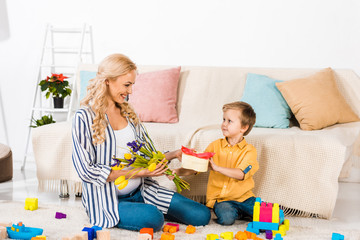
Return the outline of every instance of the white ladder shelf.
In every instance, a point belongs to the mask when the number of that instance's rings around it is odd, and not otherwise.
[[[76,93],[76,84],[75,82],[76,70],[78,63],[94,63],[93,39],[91,26],[85,24],[80,28],[56,28],[48,24],[46,28],[45,33],[37,80],[31,113],[29,128],[25,150],[25,152],[21,170],[24,170],[26,161],[29,151],[29,145],[31,133],[31,128],[30,126],[35,115],[41,116],[45,113],[49,114],[54,113],[66,113],[67,115],[66,119],[70,120],[75,109],[73,109],[73,103]],[[41,93],[41,89],[39,85],[40,81],[51,75],[51,73],[62,74],[68,77],[69,84],[72,91],[70,98],[70,101],[64,103],[64,108],[54,108],[51,99],[47,100],[44,94]]]

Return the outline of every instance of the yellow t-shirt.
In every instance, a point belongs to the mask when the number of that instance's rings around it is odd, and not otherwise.
[[[210,173],[207,187],[206,206],[213,208],[215,202],[232,201],[242,202],[251,197],[255,196],[252,191],[254,187],[254,181],[252,177],[259,168],[259,165],[257,161],[257,152],[254,146],[247,143],[245,139],[244,139],[239,143],[233,146],[228,143],[226,139],[219,139],[209,144],[205,151],[208,152],[214,152],[213,160],[218,166],[230,168],[237,168],[243,171],[250,165],[252,166],[251,170],[246,173],[243,180],[237,180],[237,179],[228,177],[218,172],[211,170]]]

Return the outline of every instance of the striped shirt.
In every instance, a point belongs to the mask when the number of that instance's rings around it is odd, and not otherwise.
[[[118,201],[116,191],[116,187],[113,182],[106,182],[111,170],[111,162],[112,156],[116,155],[116,140],[114,132],[110,124],[108,124],[105,130],[105,140],[102,144],[94,145],[92,142],[92,133],[91,128],[95,114],[90,107],[80,108],[76,113],[73,120],[72,133],[72,141],[73,145],[72,160],[76,170],[82,182],[82,203],[90,219],[90,224],[106,228],[112,227],[118,224],[120,220],[119,216]],[[153,179],[147,177],[142,179],[141,191],[145,203],[154,205],[166,215],[174,192],[162,187]],[[136,140],[140,142],[144,142],[144,127],[141,123],[136,125],[128,119],[127,119],[134,132]]]

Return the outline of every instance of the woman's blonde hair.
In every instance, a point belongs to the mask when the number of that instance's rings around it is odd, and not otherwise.
[[[107,89],[106,80],[110,81],[114,81],[118,77],[126,74],[134,70],[136,71],[137,69],[136,65],[126,56],[121,54],[112,54],[107,57],[99,64],[98,71],[95,78],[90,80],[87,89],[87,93],[85,98],[80,102],[81,106],[85,106],[90,105],[95,114],[95,117],[93,121],[92,130],[93,136],[93,144],[100,144],[104,142],[105,138],[105,130],[108,124],[105,113],[106,113],[108,105],[107,96],[108,92]],[[117,105],[120,109],[121,115],[130,118],[136,125],[139,121],[136,114],[130,105],[126,102]]]
[[[224,112],[225,112],[230,109],[234,110],[238,110],[240,114],[240,117],[241,125],[245,126],[249,126],[248,127],[247,131],[243,134],[245,136],[251,131],[256,121],[256,114],[251,105],[245,102],[240,101],[236,101],[236,102],[229,103],[224,105],[222,109],[223,111]]]

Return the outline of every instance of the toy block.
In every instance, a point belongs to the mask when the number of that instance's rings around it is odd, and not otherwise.
[[[246,233],[241,231],[238,231],[235,236],[236,240],[247,240],[248,239]]]
[[[0,226],[0,240],[2,240],[8,238],[7,231],[5,226]]]
[[[233,238],[233,232],[224,232],[220,234],[220,237],[224,239],[225,240],[232,240]]]
[[[275,236],[274,240],[283,240],[282,236],[280,235],[282,234],[277,233]]]
[[[169,231],[170,233],[174,233],[174,229],[175,229],[175,232],[179,231],[179,224],[171,223],[167,223],[166,225],[170,226]],[[175,228],[173,228],[174,226]]]
[[[138,239],[136,240],[152,240],[152,236],[148,233],[141,233],[138,235]]]
[[[24,209],[26,210],[30,210],[32,211],[38,209],[38,199],[36,198],[26,198],[25,201],[25,205]]]
[[[332,239],[330,240],[344,240],[344,235],[337,233],[332,233]]]
[[[97,238],[97,231],[103,230],[102,229],[102,228],[98,226],[95,226],[95,225],[90,228],[94,229],[94,238]]]
[[[141,229],[140,230],[140,234],[146,233],[150,235],[152,240],[153,238],[153,231],[154,233],[153,228],[143,228]]]
[[[282,224],[284,222],[285,218],[283,210],[280,209],[279,212],[280,221],[279,224]]]
[[[108,230],[100,230],[96,231],[97,240],[110,240],[110,231]]]
[[[253,222],[253,228],[256,228],[260,230],[260,229],[263,230],[275,230],[275,231],[279,229],[279,224],[275,223],[267,222],[263,222],[259,221],[261,222]]]
[[[272,203],[270,203],[262,202],[260,206],[260,217],[259,221],[262,222],[272,222]]]
[[[252,239],[254,240],[263,240],[263,239],[256,236],[256,237]]]
[[[216,234],[207,234],[206,239],[207,240],[215,240],[219,238],[220,237]]]
[[[260,202],[255,202],[253,213],[253,221],[259,221],[260,219]]]
[[[273,237],[273,232],[270,230],[266,230],[265,235],[266,235],[266,239],[272,239]]]
[[[286,227],[283,223],[282,225],[280,225],[278,230],[273,231],[273,235],[275,235],[279,233],[280,233],[282,237],[286,235]]]
[[[290,226],[290,223],[288,219],[285,219],[283,222],[284,226],[285,224],[286,230],[287,231],[288,231]]]
[[[88,240],[88,233],[89,232],[85,231],[84,232],[77,234],[70,238],[70,240]]]
[[[259,234],[260,232],[260,230],[259,229],[254,227],[253,224],[254,223],[256,222],[250,222],[247,227],[246,230],[247,231],[252,232],[256,234]]]
[[[248,239],[254,239],[255,238],[257,234],[249,231],[244,231],[247,236]]]
[[[66,218],[66,214],[60,212],[56,212],[55,217],[57,219],[59,219]]]
[[[32,237],[31,240],[46,240],[46,236],[42,235],[38,235],[40,236]]]
[[[174,240],[175,238],[176,237],[172,234],[168,232],[164,232],[161,236],[161,239],[159,240]]]
[[[280,219],[279,212],[280,208],[279,210],[279,204],[275,203],[273,206],[272,213],[272,223],[279,223]]]
[[[196,232],[196,228],[192,225],[188,225],[185,231],[187,234],[192,234]]]
[[[88,233],[88,240],[93,240],[95,237],[95,230],[92,228],[85,227],[81,230]]]

